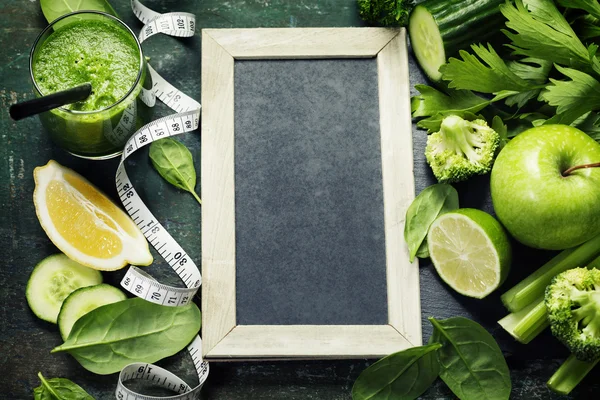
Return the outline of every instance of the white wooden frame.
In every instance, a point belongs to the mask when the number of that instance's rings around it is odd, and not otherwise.
[[[376,358],[422,343],[418,263],[410,263],[403,233],[406,210],[414,197],[414,186],[409,84],[405,29],[363,28],[296,28],[266,29],[203,29],[202,34],[202,149],[201,174],[203,207],[202,218],[202,332],[204,358],[221,360],[242,359],[327,358]],[[242,59],[310,59],[315,58],[376,58],[378,73],[387,275],[388,325],[337,325],[333,326],[295,325],[244,326],[236,324],[236,271],[234,149],[234,61]]]

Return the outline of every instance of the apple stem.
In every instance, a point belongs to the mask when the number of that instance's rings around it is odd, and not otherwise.
[[[600,162],[596,163],[594,163],[579,165],[571,167],[564,171],[562,174],[563,177],[569,176],[572,172],[579,169],[590,168],[600,167]]]

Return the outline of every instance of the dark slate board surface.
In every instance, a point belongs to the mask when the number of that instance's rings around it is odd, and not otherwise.
[[[236,294],[238,324],[292,325],[297,324],[334,325],[387,324],[386,270],[377,74],[375,59],[332,60],[277,60],[237,61],[235,65],[235,100]]]

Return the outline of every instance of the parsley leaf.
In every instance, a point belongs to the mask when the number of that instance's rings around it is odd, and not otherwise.
[[[457,115],[467,119],[475,119],[476,113],[489,105],[491,101],[476,95],[470,91],[448,89],[446,93],[426,85],[414,85],[421,95],[411,97],[411,109],[413,118],[426,117],[417,123],[418,127],[426,129],[430,132],[438,132],[443,118],[445,115]]]
[[[507,144],[509,140],[507,127],[503,122],[501,117],[496,115],[492,120],[491,128],[498,133],[498,134],[500,138],[500,144],[499,148],[500,150]]]
[[[494,101],[504,98],[507,105],[511,106],[516,104],[521,107],[530,100],[537,98],[540,90],[546,81],[552,66],[550,62],[533,58],[525,58],[520,62],[514,61],[507,64],[496,52],[489,43],[487,48],[482,45],[471,45],[472,50],[479,58],[464,51],[460,52],[462,59],[450,58],[447,64],[441,67],[442,78],[449,81],[449,87],[453,88],[471,90],[484,93],[492,93],[497,95]]]
[[[600,18],[600,5],[597,0],[558,0],[557,3],[565,8],[578,9],[584,10],[588,13],[597,18]]]
[[[506,26],[515,32],[504,30],[503,31],[513,43],[508,46],[514,50],[512,54],[542,59],[558,64],[580,69],[591,69],[591,58],[589,52],[579,39],[567,21],[554,4],[552,0],[526,0],[527,8],[525,8],[522,0],[516,0],[514,5],[508,1],[500,7],[501,12],[507,19]]]
[[[551,79],[552,84],[547,86],[545,90],[541,93],[540,98],[548,103],[549,105],[557,107],[557,115],[545,123],[557,123],[570,124],[578,118],[591,111],[600,109],[600,83],[594,78],[586,73],[577,70],[556,65],[557,70],[572,80],[566,80],[566,81]]]
[[[595,38],[600,36],[600,20],[588,14],[580,17],[575,20],[575,27],[576,25],[578,35],[581,39],[586,40],[591,38]]]
[[[506,65],[504,61],[488,43],[487,49],[485,46],[476,44],[471,46],[474,53],[488,65],[484,65],[477,57],[463,50],[459,52],[462,60],[455,58],[450,58],[447,64],[441,67],[442,78],[449,81],[449,87],[454,88],[472,90],[484,93],[495,93],[505,90],[521,92],[532,89],[533,85],[518,76]]]
[[[508,62],[508,66],[513,73],[525,80],[538,85],[542,85],[547,83],[549,74],[553,66],[552,62],[546,60],[527,57],[518,61],[512,61]]]
[[[573,126],[581,130],[587,134],[595,140],[600,143],[600,114],[593,112],[585,114],[572,123],[572,127]]]

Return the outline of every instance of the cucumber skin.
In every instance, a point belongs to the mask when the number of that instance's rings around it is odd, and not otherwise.
[[[499,6],[505,3],[505,0],[427,0],[419,4],[420,7],[425,7],[431,14],[438,25],[443,40],[447,58],[456,54],[462,49],[468,49],[471,44],[481,42],[493,35],[498,33],[505,23],[505,17],[501,14]]]
[[[57,318],[60,333],[63,340],[67,340],[68,335],[77,319],[73,320],[70,319],[73,313],[69,308],[81,307],[86,300],[83,297],[91,294],[95,296],[104,295],[102,299],[98,301],[94,301],[98,306],[87,311],[115,302],[114,300],[118,301],[127,299],[127,297],[119,288],[103,283],[97,285],[82,287],[72,292],[63,302]],[[114,298],[110,301],[106,301],[106,294],[108,291]],[[72,304],[75,302],[79,302],[79,304]],[[91,302],[87,301],[87,305]]]
[[[499,32],[505,23],[505,17],[501,14],[499,6],[505,3],[505,0],[425,0],[417,5],[414,9],[423,8],[431,15],[438,26],[444,47],[446,59],[457,54],[459,50],[469,49],[471,44],[483,42]]]

